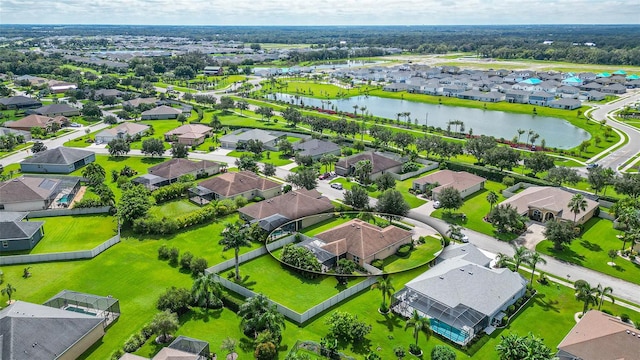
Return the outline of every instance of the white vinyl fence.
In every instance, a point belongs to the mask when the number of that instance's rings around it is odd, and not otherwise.
[[[54,209],[31,211],[29,213],[29,218],[53,217],[58,216],[71,216],[76,215],[99,214],[108,213],[112,207],[108,206],[104,206],[102,207],[83,208],[65,209]]]
[[[0,265],[6,265],[23,264],[44,262],[73,260],[86,259],[90,259],[95,257],[120,241],[120,235],[116,235],[93,249],[87,250],[68,252],[48,253],[44,254],[22,255],[18,255],[0,256]]]

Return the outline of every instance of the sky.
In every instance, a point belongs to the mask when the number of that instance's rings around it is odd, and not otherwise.
[[[544,24],[640,24],[640,0],[296,0],[81,0],[0,0],[0,24],[118,24],[141,25],[493,25]]]

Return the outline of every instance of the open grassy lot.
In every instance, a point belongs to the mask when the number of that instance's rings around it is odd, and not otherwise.
[[[200,209],[198,205],[194,204],[187,199],[179,199],[181,200],[170,201],[157,206],[153,206],[149,211],[149,214],[154,216],[161,217],[168,217],[166,218],[174,217],[193,211]]]
[[[279,151],[272,151],[266,150],[261,153],[261,158],[258,162],[270,163],[276,166],[281,166],[289,164],[293,162],[289,157],[285,156]],[[234,150],[227,155],[238,158],[245,154],[252,156],[255,154],[249,152]]]
[[[571,244],[559,252],[553,249],[553,243],[547,239],[536,246],[537,251],[563,260],[637,284],[640,284],[640,279],[638,276],[640,269],[640,265],[634,264],[627,260],[620,258],[614,260],[616,266],[611,266],[607,263],[612,261],[608,254],[609,250],[620,250],[622,247],[622,241],[615,236],[622,232],[614,229],[611,221],[594,217],[586,223],[585,228],[580,238],[573,240]],[[631,246],[628,241],[627,246]]]
[[[325,83],[320,83],[308,81],[304,82],[300,81],[287,81],[282,84],[283,86],[276,85],[276,87],[272,87],[271,83],[267,82],[263,84],[265,91],[275,91],[288,94],[308,96],[318,98],[335,98],[357,96],[372,90],[378,89],[378,87],[369,86],[365,85],[352,88],[350,87],[344,88],[336,85]]]

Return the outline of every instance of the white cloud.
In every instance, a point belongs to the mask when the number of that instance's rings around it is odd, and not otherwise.
[[[640,2],[619,0],[473,0],[444,1],[426,0],[421,1],[409,0],[297,0],[212,0],[208,1],[180,0],[53,0],[46,1],[27,0],[3,0],[0,9],[0,23],[57,24],[173,24],[232,25],[392,25],[497,24],[546,24],[550,23],[607,24],[623,23],[628,24],[640,24]]]

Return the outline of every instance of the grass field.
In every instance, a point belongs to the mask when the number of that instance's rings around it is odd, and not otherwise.
[[[420,206],[427,202],[426,200],[415,195],[409,193],[408,191],[412,186],[413,181],[417,179],[415,177],[400,181],[396,181],[396,185],[395,189],[401,192],[405,200],[411,208],[415,208]],[[355,182],[350,182],[347,178],[339,177],[329,182],[332,183],[338,183],[342,184],[345,190],[350,190],[353,185],[359,185]],[[382,192],[377,190],[377,187],[374,183],[369,185],[364,188],[369,192],[369,197],[377,198]],[[420,175],[423,176],[429,173],[430,172]]]
[[[615,236],[622,232],[614,229],[611,221],[605,219],[593,218],[586,223],[584,231],[580,238],[573,240],[571,244],[559,252],[553,249],[553,243],[547,239],[536,246],[536,250],[541,253],[556,257],[561,260],[577,264],[584,267],[618,278],[640,285],[640,279],[638,276],[640,269],[640,265],[634,264],[627,260],[620,258],[614,260],[616,266],[611,266],[607,264],[612,261],[608,254],[609,250],[620,250],[622,247],[622,241]],[[629,241],[626,246],[630,246]]]
[[[165,217],[170,218],[174,217],[190,212],[191,212],[202,208],[186,199],[181,199],[164,203],[160,205],[154,206],[149,210],[149,215],[160,217]]]
[[[261,153],[261,158],[258,162],[270,163],[276,166],[281,166],[289,164],[293,162],[290,158],[285,156],[279,151],[272,151],[266,150]],[[254,155],[254,153],[235,150],[227,154],[229,156],[240,158],[243,154]]]

